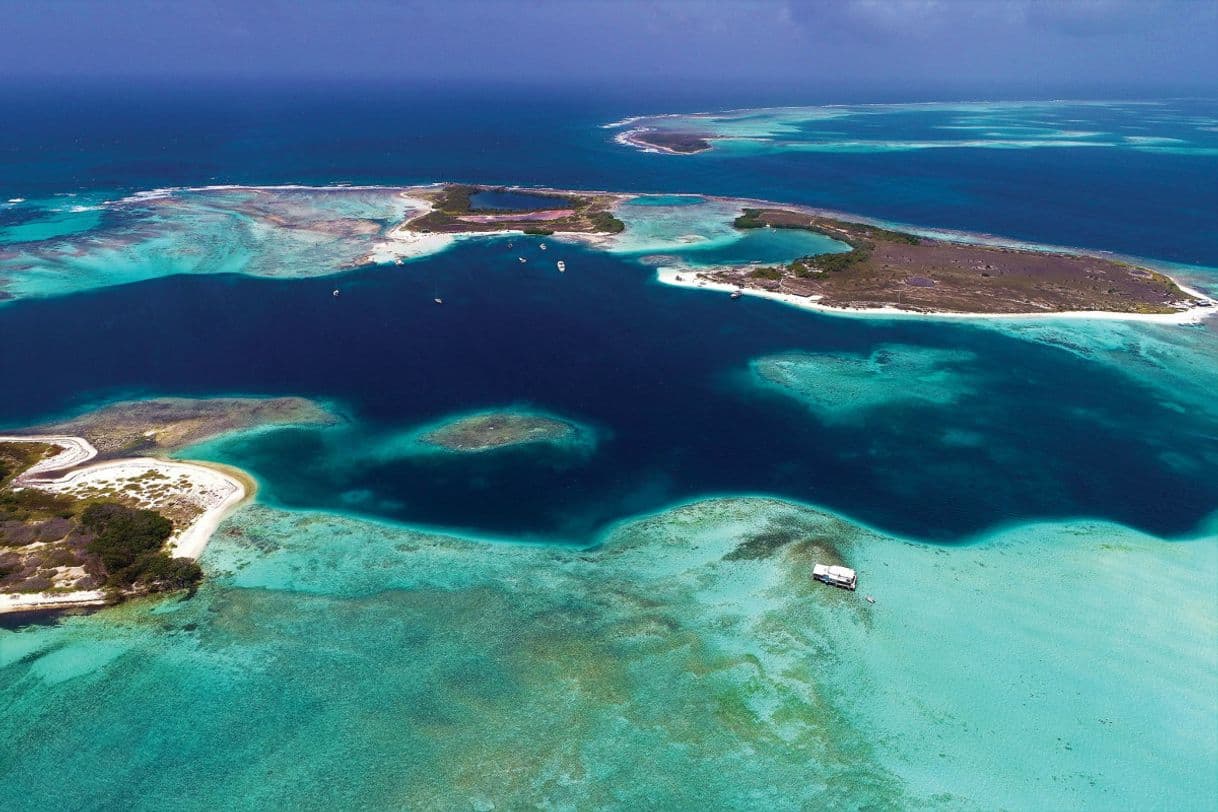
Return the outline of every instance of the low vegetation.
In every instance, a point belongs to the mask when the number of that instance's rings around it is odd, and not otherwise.
[[[658,130],[647,130],[635,133],[631,138],[634,142],[658,148],[668,152],[682,154],[691,154],[709,150],[712,146],[707,136],[695,133],[677,133]]]
[[[194,587],[202,578],[202,569],[191,559],[171,557],[164,548],[174,529],[171,521],[155,511],[134,508],[110,501],[75,498],[30,487],[13,487],[13,480],[30,466],[56,452],[56,447],[37,443],[0,443],[0,591],[13,593],[58,592],[105,589],[114,601],[130,595],[170,591]]]
[[[120,589],[137,587],[144,591],[161,591],[190,587],[201,581],[202,571],[194,561],[182,558],[171,558],[163,549],[173,530],[173,523],[155,511],[131,508],[115,503],[101,503],[87,506],[80,515],[81,524],[94,535],[85,549],[100,562],[107,586]]]
[[[544,201],[533,207],[521,209],[472,208],[472,199],[475,194],[486,191],[512,192],[511,188],[455,184],[449,184],[437,189],[420,190],[417,194],[430,199],[432,210],[409,221],[405,227],[418,232],[459,233],[474,231],[522,231],[529,234],[548,235],[557,232],[600,233],[620,233],[626,225],[612,214],[611,208],[616,198],[610,195],[594,194],[572,194],[532,189],[520,190],[530,197]],[[540,212],[554,215],[540,216]]]
[[[839,307],[896,307],[905,309],[981,313],[1031,313],[1073,311],[1098,311],[1144,313],[1173,313],[1188,305],[1192,299],[1165,275],[1107,258],[930,239],[868,224],[836,219],[805,211],[775,208],[747,208],[733,222],[738,229],[777,228],[806,230],[827,236],[845,244],[850,250],[807,255],[780,266],[729,268],[703,274],[720,283],[761,288],[817,298],[821,304]]]

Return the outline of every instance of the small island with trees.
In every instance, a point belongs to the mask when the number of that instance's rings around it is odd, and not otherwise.
[[[673,132],[649,128],[639,128],[626,131],[618,137],[620,142],[648,151],[677,155],[689,155],[707,151],[712,148],[710,136],[696,133]]]
[[[589,234],[616,234],[624,230],[625,224],[613,214],[612,209],[621,196],[604,193],[590,193],[460,184],[444,184],[436,187],[422,187],[410,190],[410,196],[429,202],[430,210],[403,223],[401,228],[420,233],[456,234],[476,232],[520,231],[527,234],[548,235],[558,232]],[[497,195],[519,201],[516,206],[500,208],[490,206],[474,207],[478,195]]]
[[[810,255],[779,265],[750,265],[712,269],[697,273],[697,277],[724,285],[808,298],[822,307],[844,309],[894,309],[925,313],[1028,314],[1089,311],[1149,315],[1171,315],[1213,305],[1207,298],[1181,288],[1168,275],[1112,258],[1084,254],[1020,248],[922,236],[794,208],[748,207],[734,223],[738,229],[804,229],[839,240],[847,250]]]

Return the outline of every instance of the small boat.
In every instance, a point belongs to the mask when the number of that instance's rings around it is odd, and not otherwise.
[[[559,260],[556,264],[559,272],[565,272],[566,268],[566,264],[565,261]]]
[[[332,293],[333,298],[334,297],[339,297],[341,293],[339,289],[334,289]]]
[[[872,595],[869,595],[865,596],[866,601],[870,604],[874,604],[875,603],[875,599]]]
[[[855,570],[840,565],[826,565],[818,563],[814,565],[812,577],[817,580],[829,585],[835,586],[852,591],[857,587],[857,575]]]
[[[540,247],[541,250],[546,250],[547,248],[546,244],[545,243],[541,243],[539,247]]]
[[[743,292],[739,290],[735,290],[730,294],[730,298],[734,300],[743,297]]]
[[[433,302],[437,304],[443,304],[443,299],[439,297],[433,298]]]
[[[527,260],[526,259],[522,257],[518,257],[519,262],[522,263],[522,264],[527,262]]]
[[[404,264],[402,258],[398,258],[396,259],[395,260],[395,265],[396,265],[400,266]]]

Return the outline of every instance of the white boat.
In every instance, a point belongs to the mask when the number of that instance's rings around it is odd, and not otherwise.
[[[547,248],[546,244],[545,243],[541,243],[539,247],[540,247],[541,250],[546,250]]]
[[[566,264],[565,261],[560,260],[556,263],[557,269],[561,272],[565,272],[566,268]]]
[[[824,583],[853,591],[857,584],[857,575],[855,570],[843,566],[818,564],[814,565],[812,574],[814,579]]]
[[[518,257],[519,262],[522,263],[526,263],[527,261],[526,259],[522,257]]]
[[[743,292],[739,290],[735,290],[730,294],[730,298],[734,300],[743,297]]]
[[[433,299],[434,303],[439,304],[443,304],[443,299],[438,297],[437,297]]]
[[[340,295],[340,291],[339,289],[335,289],[334,291],[333,289],[332,296],[335,297],[339,297]]]

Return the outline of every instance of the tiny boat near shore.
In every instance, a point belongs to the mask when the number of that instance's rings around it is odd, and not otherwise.
[[[741,298],[743,295],[743,291],[737,290],[730,293],[730,298],[734,300]]]

